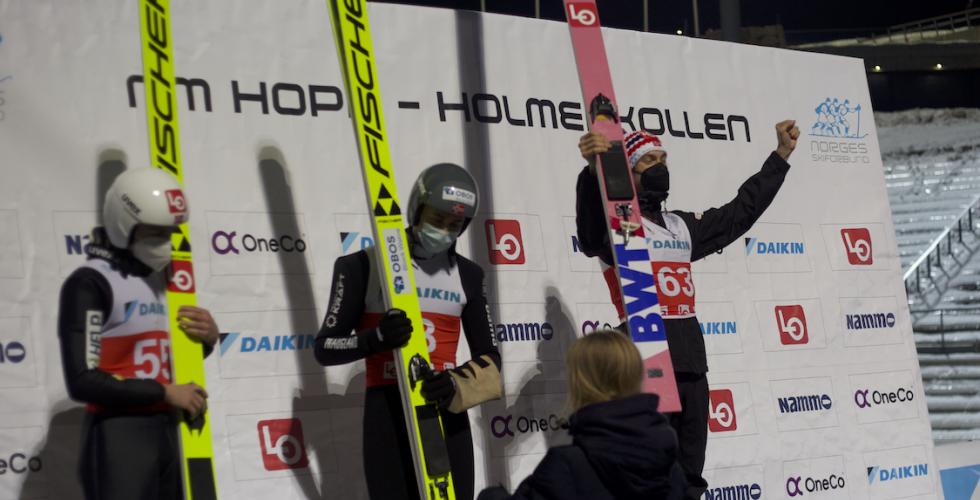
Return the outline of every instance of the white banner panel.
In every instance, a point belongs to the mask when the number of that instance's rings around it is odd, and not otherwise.
[[[671,36],[606,29],[606,43],[625,128],[658,133],[669,152],[672,184],[668,208],[698,212],[727,203],[776,146],[774,123],[794,118],[803,131],[783,188],[759,223],[722,252],[693,264],[699,314],[709,356],[711,395],[706,498],[802,495],[826,498],[890,498],[894,492],[936,499],[939,484],[866,80],[861,60]],[[325,313],[334,259],[372,244],[347,107],[325,2],[313,0],[172,2],[181,139],[200,303],[213,311],[224,335],[206,364],[221,498],[366,498],[361,461],[363,363],[322,369],[313,359],[310,343]],[[487,271],[492,313],[504,361],[505,399],[472,411],[477,488],[490,484],[518,485],[552,445],[567,443],[564,352],[575,338],[618,322],[596,260],[584,257],[575,233],[575,181],[584,163],[575,146],[585,124],[570,40],[563,22],[370,3],[386,118],[402,198],[422,168],[442,161],[462,164],[481,182],[481,210],[458,245]],[[0,348],[0,498],[79,498],[75,470],[82,410],[66,396],[56,333],[59,287],[79,263],[105,187],[123,167],[147,164],[136,3],[105,0],[74,2],[0,0]],[[461,341],[460,362],[470,355]]]

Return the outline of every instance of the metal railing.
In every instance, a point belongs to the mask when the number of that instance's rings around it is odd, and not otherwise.
[[[935,291],[937,300],[946,289],[952,277],[956,276],[968,260],[980,247],[980,240],[976,239],[980,215],[980,195],[977,195],[970,203],[956,218],[955,222],[945,229],[909,267],[904,274],[903,278],[910,303],[920,302],[931,307],[925,293]],[[954,244],[966,251],[966,258],[958,259],[954,251]],[[964,235],[967,231],[975,237],[969,242],[964,241]],[[934,270],[942,274],[946,279],[937,279]],[[912,300],[918,297],[918,301]]]
[[[955,308],[941,308],[926,310],[911,310],[912,315],[919,315],[920,321],[914,329],[915,333],[922,335],[939,335],[939,345],[928,342],[921,342],[929,345],[917,345],[917,351],[921,354],[941,354],[946,355],[968,353],[980,353],[980,307],[959,307]],[[947,334],[968,333],[977,332],[976,338],[962,337],[949,341]],[[973,323],[958,321],[951,321],[951,318],[969,316],[974,317]],[[923,323],[922,320],[930,316],[938,316],[938,322]]]
[[[926,39],[927,33],[932,38],[937,38],[950,31],[960,28],[969,28],[975,26],[980,26],[980,8],[972,8],[958,12],[895,25],[887,28],[885,34],[890,44],[894,37],[901,37],[907,43],[914,41],[917,37],[919,41]]]

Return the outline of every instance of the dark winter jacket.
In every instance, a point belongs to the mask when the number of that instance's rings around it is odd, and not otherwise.
[[[522,482],[512,496],[501,487],[488,488],[479,495],[478,500],[638,500],[681,499],[686,485],[682,470],[676,461],[677,443],[676,436],[663,415],[657,412],[658,396],[651,394],[642,394],[622,399],[585,406],[571,417],[569,431],[573,438],[573,445],[551,448],[532,474]]]
[[[760,171],[750,177],[740,186],[734,199],[717,208],[711,208],[701,213],[670,211],[682,218],[688,228],[692,239],[691,257],[692,263],[713,253],[721,251],[748,231],[767,209],[777,194],[791,165],[774,152],[765,161]],[[613,265],[597,176],[586,167],[579,175],[576,188],[576,215],[577,235],[581,249],[588,257],[598,257],[608,265]],[[665,320],[666,333],[674,370],[678,372],[707,373],[707,360],[700,326],[696,318]],[[656,214],[651,220],[663,226],[661,214]]]

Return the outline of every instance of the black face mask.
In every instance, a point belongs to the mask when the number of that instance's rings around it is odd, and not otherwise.
[[[643,171],[641,175],[641,186],[643,191],[659,192],[666,194],[669,190],[669,172],[665,164],[661,162],[655,164]]]
[[[669,188],[669,172],[665,164],[661,162],[654,165],[644,170],[640,177],[640,183],[638,197],[638,201],[642,212],[649,214],[656,213],[661,210],[661,204],[667,199]]]

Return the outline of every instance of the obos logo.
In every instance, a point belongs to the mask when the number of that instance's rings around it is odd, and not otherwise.
[[[875,406],[890,405],[909,403],[914,400],[914,393],[911,388],[900,388],[890,391],[884,391],[864,389],[859,389],[854,392],[854,403],[860,409],[870,408]]]
[[[843,475],[832,474],[826,478],[819,478],[796,476],[788,477],[786,483],[786,491],[789,497],[793,497],[802,496],[806,493],[818,493],[828,491],[843,489],[846,483]]]
[[[266,470],[271,471],[304,468],[308,466],[308,459],[305,448],[301,423],[299,419],[291,418],[287,419],[263,420],[258,422],[257,426],[263,463]]]
[[[554,328],[547,322],[540,323],[532,322],[526,323],[501,323],[494,326],[496,337],[499,342],[547,341],[552,339],[554,334]]]
[[[485,227],[490,263],[496,265],[519,265],[525,263],[524,245],[519,221],[511,219],[490,219],[485,222]]]
[[[306,242],[300,237],[286,234],[267,237],[258,237],[250,233],[244,233],[239,237],[238,231],[217,230],[211,236],[212,249],[219,255],[239,255],[243,253],[261,253],[265,252],[276,253],[280,252],[293,253],[303,253],[307,248]]]
[[[526,434],[531,433],[555,431],[568,428],[568,424],[566,420],[561,418],[554,414],[551,414],[546,417],[541,418],[525,416],[504,415],[491,417],[490,427],[492,435],[496,438],[514,437],[517,434]]]
[[[759,500],[762,496],[762,491],[761,486],[757,483],[747,483],[734,485],[710,488],[703,493],[702,500]]]
[[[709,430],[712,432],[729,432],[737,430],[737,421],[732,391],[729,389],[719,389],[709,391]]]
[[[24,345],[18,341],[10,341],[6,343],[0,343],[0,365],[5,364],[19,364],[27,357],[27,351]]]
[[[869,134],[861,132],[861,118],[862,108],[860,104],[852,105],[849,99],[844,99],[827,97],[815,107],[816,120],[810,128],[811,144],[811,158],[813,162],[834,163],[856,163],[864,164],[871,163],[866,142],[861,140]]]
[[[870,235],[870,231],[866,228],[842,228],[840,232],[849,264],[854,265],[874,265],[873,253],[872,240]]]

